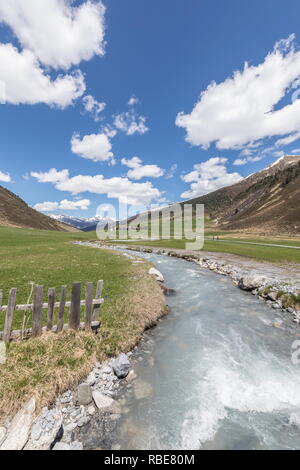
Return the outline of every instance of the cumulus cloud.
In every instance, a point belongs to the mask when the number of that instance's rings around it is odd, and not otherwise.
[[[193,171],[181,177],[184,182],[191,183],[190,190],[181,194],[181,198],[188,199],[207,194],[223,187],[231,185],[236,183],[243,179],[242,176],[237,173],[228,173],[226,168],[227,158],[216,157],[195,165],[194,164]]]
[[[51,202],[47,201],[42,203],[37,203],[34,207],[34,209],[39,211],[42,212],[50,212],[56,210],[63,210],[67,211],[72,210],[86,210],[89,208],[90,204],[90,200],[88,199],[83,199],[75,201],[65,199],[59,202]]]
[[[127,159],[123,158],[121,161],[122,164],[126,166],[130,169],[127,174],[128,177],[135,180],[139,180],[145,177],[158,178],[164,175],[165,171],[157,165],[144,165],[142,160],[138,157],[134,157],[131,159]]]
[[[10,183],[12,181],[11,178],[10,174],[8,173],[7,173],[0,171],[0,182]]]
[[[42,64],[59,69],[67,69],[78,64],[83,60],[90,60],[94,55],[104,55],[105,15],[105,8],[100,1],[84,1],[80,6],[72,6],[73,1],[67,0],[45,0],[41,1],[33,0],[0,0],[0,21],[4,22],[10,26],[23,48],[30,50]]]
[[[28,104],[44,103],[53,106],[64,108],[70,105],[85,92],[85,82],[82,74],[79,70],[63,76],[59,75],[56,79],[52,79],[49,75],[44,72],[33,53],[27,49],[20,52],[11,44],[0,44],[0,80],[4,85],[4,102],[15,104],[23,103]]]
[[[141,134],[145,134],[150,129],[146,125],[146,119],[144,116],[140,116],[135,113],[136,112],[132,110],[120,114],[115,116],[114,121],[114,125],[116,129],[123,132],[127,135]]]
[[[285,105],[280,106],[280,102],[284,98],[300,75],[300,53],[294,46],[294,34],[286,40],[279,41],[261,64],[254,66],[245,64],[243,70],[234,72],[233,76],[218,84],[214,82],[210,84],[206,90],[201,93],[199,100],[190,114],[179,113],[175,123],[186,130],[186,140],[193,145],[207,148],[214,142],[219,149],[239,149],[257,142],[264,138],[278,136],[287,137],[300,130],[300,100],[296,99]]]
[[[253,156],[255,157],[249,156],[244,157],[246,158],[238,158],[234,160],[233,165],[237,166],[241,166],[245,165],[250,162],[257,162],[261,160],[266,156],[264,155],[259,155],[257,156]]]
[[[106,103],[97,101],[92,95],[87,95],[83,97],[83,102],[84,108],[87,113],[90,113],[96,123],[100,120],[100,115],[104,110],[106,106]]]
[[[55,169],[56,175],[61,175],[64,171],[65,179],[59,178],[59,181],[54,181],[56,178],[45,177],[45,173],[31,172],[32,177],[33,176],[41,182],[49,182],[50,178],[56,189],[69,192],[75,195],[86,192],[89,192],[94,194],[105,195],[110,198],[117,198],[120,202],[135,205],[148,205],[154,200],[158,200],[162,195],[160,191],[153,186],[151,182],[139,183],[133,182],[126,178],[118,177],[106,178],[102,175],[91,176],[89,175],[78,175],[70,178],[68,170],[59,171]],[[53,169],[50,174],[54,174]]]
[[[31,171],[30,176],[37,179],[40,183],[53,183],[55,184],[68,179],[69,175],[69,170],[66,169],[59,171],[54,168],[53,168],[46,172],[32,172]]]
[[[43,212],[50,212],[58,209],[59,204],[56,202],[44,201],[46,202],[41,203],[37,203],[33,208],[38,211]]]
[[[109,139],[109,136],[104,133],[96,134],[86,135],[81,140],[79,134],[74,134],[71,140],[71,148],[73,153],[78,155],[85,159],[89,159],[95,162],[101,162],[108,161],[112,164],[115,163],[113,154],[112,149],[112,145]]]

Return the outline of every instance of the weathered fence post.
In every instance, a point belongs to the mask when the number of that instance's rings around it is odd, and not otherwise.
[[[97,284],[96,292],[96,296],[95,299],[101,299],[102,295],[103,287],[103,280],[99,280]],[[94,309],[92,319],[92,321],[99,321],[100,319],[100,304],[99,306],[95,306]]]
[[[8,303],[5,322],[3,337],[3,340],[5,343],[9,343],[12,329],[13,318],[15,309],[16,301],[16,296],[17,290],[18,289],[14,288],[10,290]]]
[[[54,310],[55,300],[55,289],[53,288],[49,288],[48,293],[48,305],[47,324],[47,331],[52,331],[53,323]]]
[[[69,322],[69,327],[76,330],[79,328],[80,324],[80,320],[81,298],[81,283],[74,283],[72,288],[71,301],[70,313]]]
[[[89,282],[91,283],[87,283],[86,288],[86,293],[85,312],[85,328],[86,330],[91,329],[91,325],[93,310],[93,283]]]
[[[61,291],[60,303],[58,315],[57,330],[57,332],[61,332],[63,330],[64,320],[64,315],[66,300],[66,296],[67,286],[62,286]]]
[[[32,319],[32,336],[35,337],[40,336],[42,333],[42,318],[43,296],[43,286],[36,285],[34,288],[34,301]]]

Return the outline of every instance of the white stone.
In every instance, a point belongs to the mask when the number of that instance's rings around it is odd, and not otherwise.
[[[8,430],[8,433],[6,438],[2,444],[0,450],[22,450],[28,441],[30,430],[34,416],[36,405],[36,401],[33,396],[26,404],[17,414],[14,418]]]
[[[55,451],[69,451],[71,450],[71,446],[68,444],[63,442],[60,442],[56,443],[56,444],[53,449]]]
[[[78,451],[82,451],[83,449],[83,445],[82,443],[78,441],[75,441],[70,444],[70,450]]]
[[[88,414],[91,416],[93,416],[95,414],[96,410],[94,406],[90,405],[87,410]]]
[[[95,403],[97,407],[100,411],[104,411],[113,412],[116,403],[115,400],[105,395],[98,391],[94,391],[93,394],[93,398]]]
[[[149,274],[155,277],[157,281],[162,282],[164,282],[164,278],[161,272],[156,269],[152,267],[151,269],[150,267]]]

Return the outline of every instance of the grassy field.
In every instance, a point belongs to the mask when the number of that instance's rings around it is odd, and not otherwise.
[[[81,239],[86,240],[94,238],[94,234],[50,232],[5,228],[0,228],[0,254],[1,258],[0,287],[4,292],[7,301],[7,292],[12,287],[18,287],[17,303],[27,302],[32,282],[45,285],[45,294],[48,287],[59,287],[64,284],[70,286],[77,281],[83,282],[104,279],[104,294],[105,302],[101,308],[101,327],[98,336],[89,333],[68,331],[57,335],[52,333],[46,334],[39,338],[21,342],[13,342],[9,345],[6,364],[0,367],[0,419],[17,410],[32,394],[36,396],[39,408],[52,402],[57,394],[62,392],[76,384],[89,372],[96,360],[101,360],[131,349],[137,343],[145,329],[154,324],[165,311],[165,304],[162,290],[156,281],[148,274],[150,263],[136,264],[119,253],[74,245],[70,242]],[[14,329],[21,327],[24,313],[20,312],[15,316]],[[0,315],[0,330],[3,326],[4,314]]]
[[[11,287],[17,287],[17,303],[27,303],[32,287],[32,283],[44,285],[45,302],[49,286],[57,288],[58,296],[62,285],[68,285],[68,298],[70,298],[70,291],[73,282],[95,282],[100,279],[104,279],[104,295],[107,300],[103,310],[126,289],[129,281],[128,276],[129,261],[124,257],[112,256],[110,252],[72,245],[72,241],[91,238],[89,234],[79,233],[66,233],[4,228],[0,228],[0,254],[1,258],[0,277],[0,286],[4,294],[4,303],[6,303],[8,292]],[[16,312],[15,316],[14,329],[21,328],[23,317],[23,312]],[[3,314],[0,319],[0,330],[3,326]],[[82,289],[82,298],[84,298],[84,289]]]
[[[206,239],[204,245],[203,251],[229,253],[275,263],[300,263],[300,250],[290,248],[267,246],[262,246],[247,244],[240,244],[235,242],[240,241],[247,241],[243,239],[236,239],[232,240],[224,237],[224,240],[214,241],[210,239]],[[133,244],[174,249],[185,249],[186,240],[170,240],[144,241],[135,241]],[[275,240],[269,240],[265,242],[263,239],[252,239],[251,242],[285,244],[283,241]],[[290,241],[286,243],[295,246],[300,246],[299,243]]]

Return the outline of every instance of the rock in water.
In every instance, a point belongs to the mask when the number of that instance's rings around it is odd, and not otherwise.
[[[260,287],[264,286],[266,282],[266,278],[262,276],[254,274],[250,274],[250,275],[242,277],[243,278],[239,279],[238,285],[240,289],[248,291],[251,291]]]
[[[111,365],[116,376],[120,379],[126,378],[129,372],[130,368],[130,363],[127,355],[122,353],[113,361]]]
[[[155,277],[157,281],[162,282],[164,282],[164,278],[161,272],[154,268],[150,268],[149,273],[151,275]]]
[[[89,405],[92,401],[92,394],[90,386],[86,383],[83,383],[79,385],[77,392],[77,399],[79,404],[82,405]]]
[[[28,441],[30,429],[33,421],[36,404],[35,398],[33,396],[26,404],[17,414],[14,418],[8,430],[7,436],[0,448],[0,450],[22,450]]]

